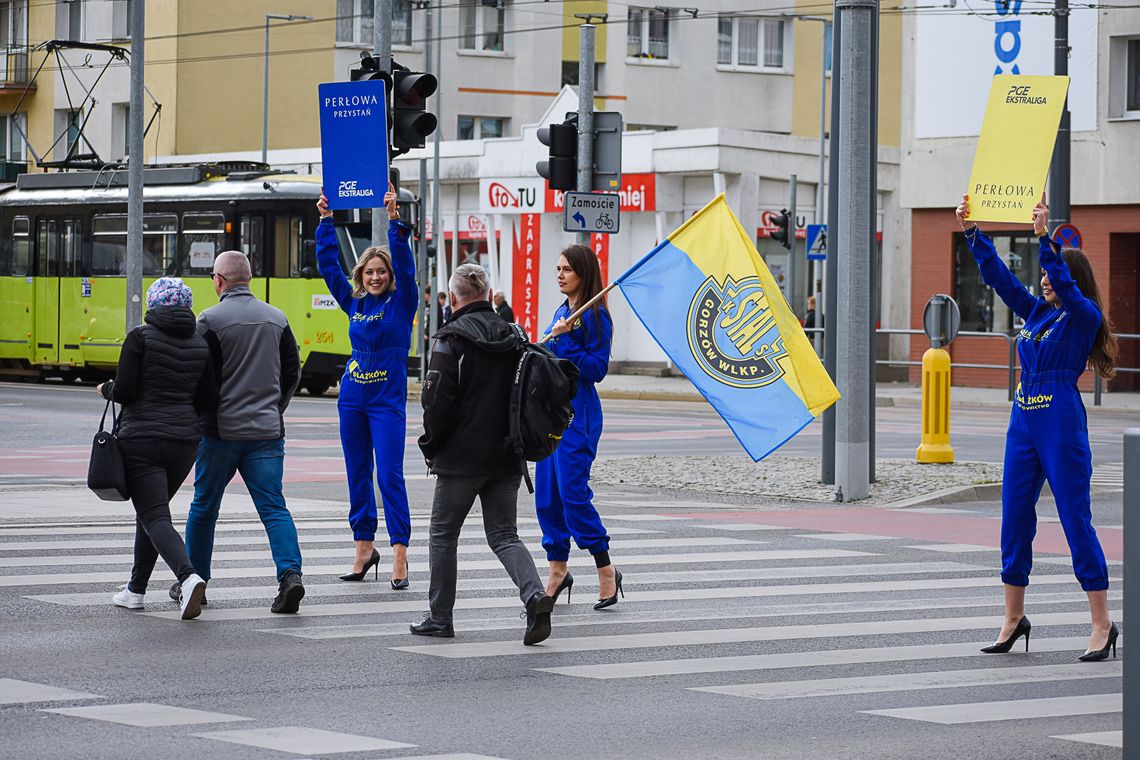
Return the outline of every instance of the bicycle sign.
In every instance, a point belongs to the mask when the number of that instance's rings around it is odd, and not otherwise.
[[[586,232],[604,234],[616,234],[620,227],[620,214],[619,195],[610,193],[592,193],[566,192],[564,196],[563,229],[567,232]]]

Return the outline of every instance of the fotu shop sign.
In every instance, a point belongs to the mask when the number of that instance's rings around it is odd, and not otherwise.
[[[503,178],[481,179],[480,186],[479,212],[483,214],[520,214],[543,213],[545,209],[546,182],[541,177],[532,178]]]
[[[623,174],[620,188],[616,191],[619,196],[620,210],[624,212],[633,212],[656,211],[655,174]],[[545,211],[550,212],[557,212],[561,213],[564,207],[564,195],[563,191],[546,188],[546,196]]]

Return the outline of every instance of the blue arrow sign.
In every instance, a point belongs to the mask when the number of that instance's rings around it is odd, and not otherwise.
[[[586,219],[580,212],[576,212],[571,218],[583,229],[587,228],[586,227]]]
[[[806,226],[806,242],[807,260],[826,260],[827,248],[827,225],[823,224],[811,224]]]

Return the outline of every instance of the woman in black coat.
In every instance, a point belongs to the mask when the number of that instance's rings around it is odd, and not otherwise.
[[[148,288],[145,324],[130,331],[124,340],[115,379],[97,386],[101,396],[122,405],[118,436],[123,457],[128,488],[136,513],[133,568],[129,583],[113,596],[114,605],[136,610],[143,607],[146,588],[159,554],[176,575],[181,587],[180,607],[182,620],[199,616],[205,593],[205,583],[190,564],[183,540],[172,524],[169,502],[188,476],[195,460],[200,437],[199,412],[216,409],[219,391],[206,338],[198,334],[190,289],[178,278],[163,277]]]

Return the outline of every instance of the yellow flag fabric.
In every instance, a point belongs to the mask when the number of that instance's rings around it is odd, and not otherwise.
[[[988,103],[971,173],[968,191],[971,221],[1032,223],[1032,210],[1042,195],[1069,83],[1068,76],[997,75],[993,79]]]

